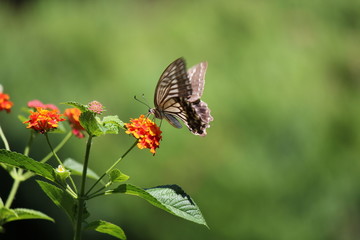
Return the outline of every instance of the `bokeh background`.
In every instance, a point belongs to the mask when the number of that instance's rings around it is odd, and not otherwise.
[[[166,123],[162,124],[163,140],[155,158],[146,150],[135,149],[118,167],[131,177],[129,183],[144,187],[177,183],[192,196],[202,210],[210,229],[178,218],[164,212],[135,197],[119,195],[99,198],[88,203],[92,220],[101,219],[115,223],[123,228],[130,239],[164,240],[171,239],[287,240],[292,239],[323,240],[349,240],[360,238],[360,18],[360,2],[347,0],[263,1],[190,0],[174,1],[155,0],[149,1],[39,1],[4,1],[0,3],[0,81],[15,104],[11,114],[1,113],[0,121],[13,150],[22,152],[29,133],[16,118],[28,101],[34,99],[56,104],[67,101],[77,101],[85,104],[93,100],[101,101],[107,108],[106,114],[117,115],[124,121],[148,111],[147,107],[133,100],[133,96],[144,94],[150,104],[158,78],[167,65],[181,55],[187,59],[188,67],[205,60],[209,62],[203,99],[210,106],[214,120],[205,138],[194,136],[185,128],[178,130]],[[25,234],[28,239],[71,239],[72,228],[64,213],[48,200],[33,179],[22,184],[13,206],[38,209],[55,218],[56,224],[40,220],[12,222],[6,225],[7,233],[0,235],[0,239],[19,239]],[[124,134],[97,138],[93,145],[90,167],[99,173],[107,169],[133,142],[132,138]],[[85,146],[83,140],[73,138],[58,154],[63,158],[70,157],[82,161]],[[40,159],[48,152],[44,139],[38,137],[31,152],[33,158]],[[10,177],[1,169],[0,173],[1,197],[6,198],[11,185]],[[98,233],[88,232],[84,239],[115,239]],[[62,136],[52,135],[53,144],[61,140]]]

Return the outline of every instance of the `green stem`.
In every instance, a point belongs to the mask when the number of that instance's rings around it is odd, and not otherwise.
[[[19,178],[15,178],[9,195],[7,199],[5,204],[5,208],[10,208],[12,203],[14,199],[20,184],[21,180]]]
[[[45,132],[44,134],[46,138],[48,144],[54,157],[55,157],[59,164],[59,165],[63,166],[63,163],[62,162],[54,150],[51,144],[47,133]],[[70,174],[69,178],[72,185],[75,190],[76,192],[77,190],[76,186],[71,176]]]
[[[55,153],[59,151],[71,137],[72,136],[72,132],[70,131],[64,138],[54,149],[54,151]],[[48,155],[44,157],[40,162],[43,163],[47,162],[53,155],[53,152],[51,152],[47,154]]]
[[[2,129],[0,125],[0,135],[3,142],[6,150],[10,151],[10,148],[8,142]]]
[[[126,155],[137,145],[138,141],[137,139],[132,146],[115,162],[102,176],[98,179],[88,191],[86,194],[87,196],[93,188],[107,175],[110,171],[114,169],[117,164],[124,158],[125,158]],[[96,191],[95,193],[96,193],[102,190],[103,188],[102,186],[102,188]]]
[[[11,190],[7,199],[5,205],[6,208],[10,208],[14,200],[20,184],[24,179],[22,175],[23,173],[23,169],[21,169],[13,168],[11,174],[10,174],[14,179],[14,181]],[[34,136],[32,131],[30,134],[30,136],[28,142],[24,150],[24,155],[27,156],[29,155],[31,145],[32,145],[33,140]],[[0,134],[2,133],[1,126],[0,129],[1,133]]]
[[[104,192],[98,193],[94,193],[89,196],[89,200],[90,199],[100,196],[106,195],[106,191]]]
[[[4,144],[6,150],[10,151],[10,148],[7,140],[3,131],[2,130],[1,125],[0,127],[0,136]],[[4,169],[8,169],[8,166],[2,163],[0,164]]]
[[[31,146],[33,142],[35,136],[34,133],[35,135],[34,130],[33,132],[31,129],[30,134],[27,145],[25,146],[24,153],[25,156],[29,156]]]
[[[46,140],[51,150],[52,155],[53,155],[58,162],[58,164],[63,166],[63,163],[62,162],[54,150],[51,144],[47,133],[45,132],[44,134],[46,138]]]
[[[72,136],[72,132],[70,131],[63,139],[54,149],[54,152],[57,153],[65,144],[71,137]],[[46,162],[53,156],[53,152],[51,151],[39,162],[44,163]],[[24,180],[26,180],[35,175],[35,174],[31,172],[27,172],[22,176],[24,176]]]
[[[87,171],[91,146],[92,142],[92,136],[90,134],[87,142],[85,156],[83,168],[81,186],[80,190],[80,194],[78,200],[77,219],[76,217],[74,240],[81,240],[82,234],[82,224],[85,199],[86,195],[84,194],[85,192],[85,187]]]

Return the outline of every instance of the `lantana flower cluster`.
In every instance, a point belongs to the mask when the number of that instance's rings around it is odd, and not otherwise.
[[[143,115],[142,114],[139,118],[133,119],[130,120],[131,123],[126,123],[125,126],[127,128],[126,132],[127,134],[131,134],[136,138],[138,139],[137,147],[141,149],[147,148],[151,150],[149,151],[154,154],[156,153],[156,149],[160,147],[160,141],[162,138],[161,134],[162,132],[158,126],[152,121],[148,118]]]
[[[76,137],[80,138],[84,138],[86,136],[84,135],[85,129],[81,126],[80,122],[80,118],[81,112],[78,108],[69,108],[65,110],[64,114],[67,118],[69,122],[71,129],[72,127],[72,132]]]
[[[24,122],[24,123],[28,123],[28,124],[27,128],[31,128],[38,132],[43,133],[49,132],[49,131],[58,127],[59,122],[67,120],[63,118],[62,119],[62,114],[59,114],[57,110],[50,110],[44,109],[40,107],[36,107],[36,111],[30,111],[30,113],[29,120]]]
[[[0,111],[4,110],[8,113],[10,112],[13,105],[13,102],[10,101],[10,96],[7,94],[0,92]]]
[[[28,124],[27,128],[31,128],[40,133],[45,133],[58,128],[59,122],[67,120],[62,117],[66,116],[72,130],[72,133],[79,138],[83,138],[85,130],[80,124],[79,118],[81,113],[80,109],[74,108],[70,108],[66,109],[64,114],[60,114],[58,107],[53,104],[45,104],[38,100],[33,100],[28,102],[27,106],[35,110],[30,112],[29,120],[23,123]]]

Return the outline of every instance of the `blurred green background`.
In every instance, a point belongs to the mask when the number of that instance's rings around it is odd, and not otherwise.
[[[211,108],[214,119],[205,138],[194,136],[185,128],[178,130],[166,123],[162,124],[163,140],[155,158],[146,150],[135,149],[118,167],[131,177],[130,183],[144,187],[177,183],[192,196],[202,210],[210,229],[170,215],[135,197],[121,196],[104,197],[88,202],[92,220],[101,219],[116,223],[124,229],[130,239],[200,239],[259,240],[304,239],[311,240],[334,239],[347,240],[360,238],[360,30],[360,2],[347,0],[313,1],[258,0],[254,1],[187,1],[27,1],[20,5],[6,3],[0,4],[0,81],[15,104],[12,114],[1,113],[0,121],[13,150],[22,152],[29,133],[16,118],[29,100],[38,99],[46,103],[77,101],[85,104],[96,99],[107,107],[106,114],[117,115],[124,121],[147,112],[148,108],[133,100],[133,96],[144,94],[151,104],[156,83],[161,73],[170,62],[181,56],[187,59],[188,67],[205,60],[209,62],[203,99]],[[0,238],[13,239],[25,233],[29,239],[71,239],[72,229],[64,213],[52,204],[32,179],[22,185],[13,207],[37,208],[55,218],[56,224],[43,221],[22,221],[5,225],[8,232]],[[121,134],[97,138],[93,145],[90,167],[99,173],[107,169],[134,141],[128,135]],[[59,154],[63,158],[71,157],[82,161],[85,146],[84,141],[73,138]],[[43,138],[37,138],[30,154],[38,160],[48,152]],[[7,196],[11,181],[5,172],[0,171],[1,197]],[[89,232],[84,239],[115,239],[101,234]],[[53,134],[52,142],[56,143],[63,137]]]

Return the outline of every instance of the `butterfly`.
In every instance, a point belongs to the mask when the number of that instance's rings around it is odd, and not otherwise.
[[[181,128],[182,126],[178,119],[182,120],[183,122],[194,135],[206,136],[206,128],[210,127],[209,123],[214,120],[210,114],[210,110],[205,102],[200,100],[204,89],[205,79],[205,75],[207,67],[207,62],[202,62],[192,67],[187,72],[184,58],[179,58],[170,64],[164,71],[160,77],[155,90],[154,102],[155,108],[150,109],[149,112],[159,119],[166,119],[174,128]]]

